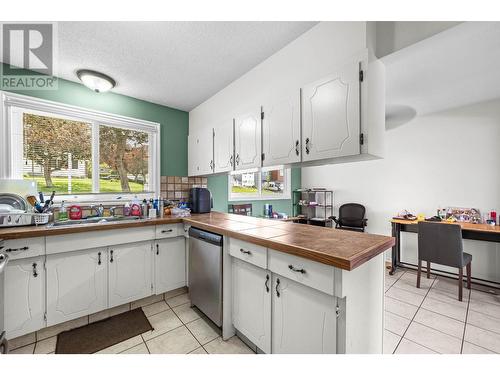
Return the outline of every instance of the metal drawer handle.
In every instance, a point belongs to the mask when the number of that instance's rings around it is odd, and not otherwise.
[[[308,138],[306,138],[306,142],[305,146],[306,150],[306,154],[309,154],[310,152],[310,145],[309,147],[310,139]]]
[[[300,269],[295,268],[293,265],[289,265],[288,268],[293,271],[296,272],[300,272],[298,273],[305,274],[306,272],[306,270],[302,268]]]
[[[101,252],[98,252],[98,265],[101,265]]]
[[[295,150],[297,157],[299,154],[299,140],[296,140],[295,146]]]
[[[240,159],[239,152],[236,156],[235,161],[236,161],[236,165],[239,165],[240,163]]]
[[[161,233],[170,233],[174,231],[171,229],[167,229],[169,230],[162,230]]]
[[[275,286],[276,293],[276,295],[279,299],[280,295],[279,288],[280,283],[280,279],[278,278],[276,282],[276,288]]]
[[[159,255],[159,246],[160,245],[156,244],[156,255]]]
[[[269,279],[270,279],[269,275],[266,275],[266,279],[265,284],[266,291],[268,294],[270,290],[269,287]]]
[[[245,250],[242,248],[240,248],[240,252],[244,254],[251,255],[251,251],[247,250]]]
[[[37,269],[37,263],[33,263],[32,265],[33,269],[33,276],[36,277],[38,276]]]
[[[113,250],[111,250],[110,253],[110,263],[112,263],[114,261],[113,256]]]
[[[16,248],[9,248],[4,251],[8,252],[25,251],[26,251],[30,248],[27,246],[24,247]]]
[[[233,165],[233,155],[231,155],[229,160],[231,168]]]

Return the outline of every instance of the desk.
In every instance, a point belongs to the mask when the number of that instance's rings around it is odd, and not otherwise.
[[[486,224],[458,223],[438,222],[441,225],[459,224],[462,228],[462,238],[466,239],[493,242],[500,243],[500,226],[493,226]],[[392,248],[392,264],[390,274],[393,275],[397,267],[401,265],[400,259],[401,251],[401,232],[405,232],[418,233],[418,221],[413,221],[397,219],[391,220],[392,226],[392,235],[395,239],[395,244]]]

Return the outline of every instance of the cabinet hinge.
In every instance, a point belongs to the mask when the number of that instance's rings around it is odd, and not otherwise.
[[[360,135],[360,140],[359,138],[360,145],[363,145],[364,143],[364,135],[362,132]]]
[[[262,110],[261,115],[261,120],[265,119],[264,118],[264,113]]]
[[[47,321],[47,313],[45,312],[43,317],[44,321]]]
[[[336,318],[339,318],[341,313],[341,311],[340,306],[337,305],[335,309],[336,313]]]
[[[264,161],[265,159],[265,153],[262,153],[261,156],[261,160]]]
[[[359,73],[359,81],[362,82],[363,82],[364,78],[364,74],[363,70],[360,70]]]

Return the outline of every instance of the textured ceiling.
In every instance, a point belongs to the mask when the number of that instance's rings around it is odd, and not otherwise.
[[[59,50],[58,67],[58,76],[73,81],[78,81],[74,72],[79,69],[90,69],[100,71],[113,77],[118,83],[114,92],[188,111],[195,107],[315,25],[315,22],[59,22],[58,27]]]

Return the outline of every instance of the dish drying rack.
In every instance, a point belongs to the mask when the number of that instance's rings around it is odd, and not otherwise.
[[[47,224],[52,214],[51,212],[47,213],[23,212],[17,213],[9,212],[11,213],[0,213],[0,227],[16,226],[25,225],[33,225],[31,224],[40,225]]]

